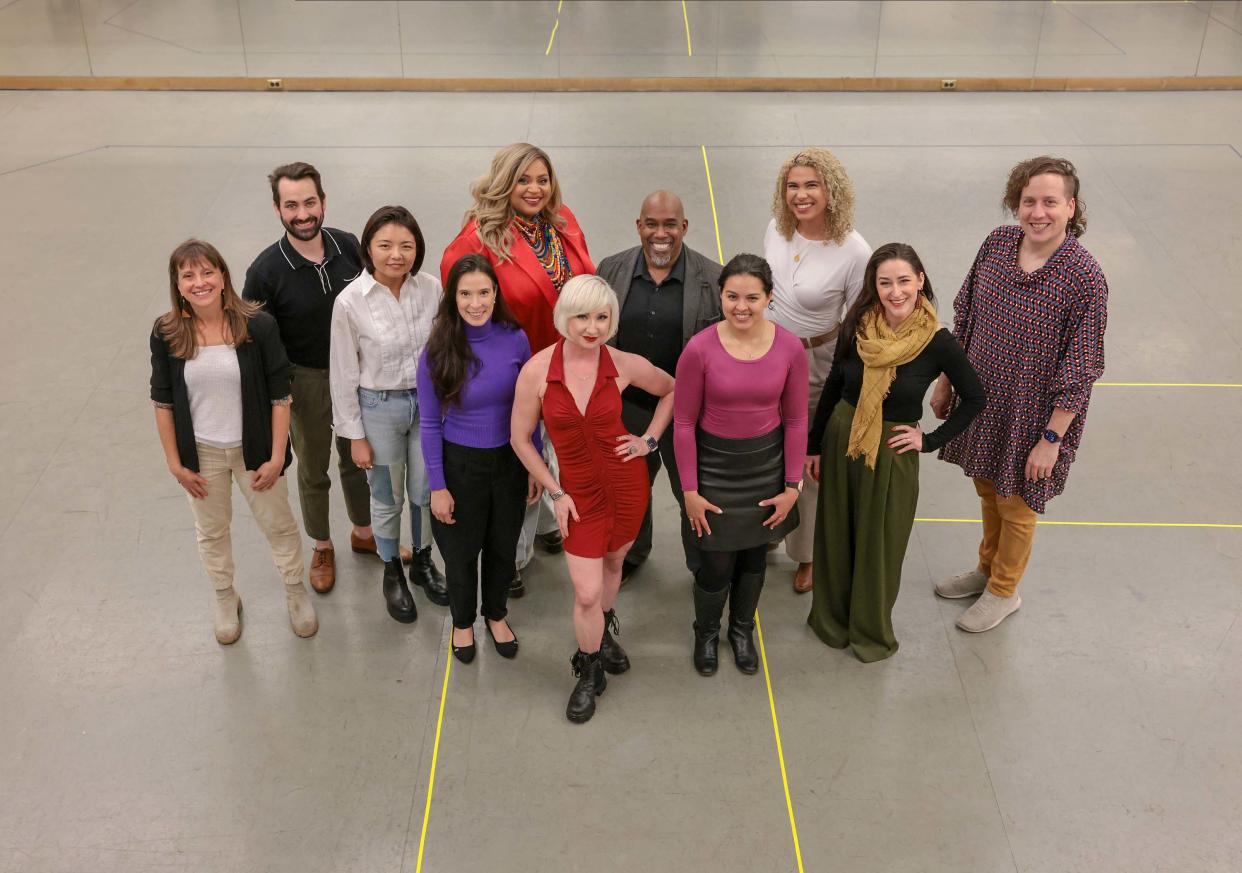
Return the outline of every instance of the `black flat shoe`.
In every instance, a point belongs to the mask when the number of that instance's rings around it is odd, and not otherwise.
[[[514,576],[509,588],[508,597],[513,598],[520,598],[524,596],[526,592],[525,585],[520,570],[515,569]]]
[[[506,642],[497,641],[492,629],[490,621],[485,621],[488,634],[491,639],[498,654],[507,659],[511,659],[515,658],[518,652],[519,644],[515,633],[513,640]]]

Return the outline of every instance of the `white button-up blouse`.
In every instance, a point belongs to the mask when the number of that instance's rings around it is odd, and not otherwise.
[[[330,335],[330,382],[334,429],[337,435],[349,439],[365,438],[357,392],[360,387],[375,390],[415,390],[417,362],[428,341],[433,319],[443,292],[440,280],[425,271],[407,276],[398,297],[365,270],[343,290],[334,302]]]

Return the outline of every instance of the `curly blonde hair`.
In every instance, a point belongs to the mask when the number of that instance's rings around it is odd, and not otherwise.
[[[499,263],[509,260],[514,238],[511,226],[515,213],[510,203],[510,198],[519,178],[535,161],[542,160],[548,168],[551,194],[541,213],[548,222],[560,228],[566,221],[558,214],[562,202],[559,184],[551,160],[543,150],[528,143],[514,143],[499,150],[493,158],[489,172],[475,181],[470,190],[475,203],[466,213],[465,222],[473,218],[476,222],[479,239]]]
[[[796,218],[786,202],[786,186],[790,172],[795,166],[810,167],[819,175],[825,187],[828,197],[826,220],[827,239],[840,245],[854,226],[855,193],[852,183],[838,158],[831,151],[816,147],[808,147],[791,156],[782,166],[778,174],[773,200],[772,211],[778,230],[785,239],[791,239],[797,223]]]

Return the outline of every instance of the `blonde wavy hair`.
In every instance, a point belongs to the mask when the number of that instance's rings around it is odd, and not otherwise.
[[[551,194],[541,213],[547,221],[560,228],[566,223],[559,213],[562,202],[559,184],[552,162],[543,150],[529,143],[514,143],[503,148],[496,153],[487,174],[479,178],[472,184],[470,192],[475,201],[464,217],[467,224],[472,217],[476,222],[479,239],[499,263],[509,260],[514,238],[511,226],[515,213],[510,203],[510,198],[519,178],[535,161],[542,160],[548,168]]]
[[[796,166],[809,167],[815,170],[824,184],[828,197],[826,220],[827,239],[839,245],[854,227],[855,194],[852,182],[838,158],[831,151],[816,147],[808,147],[791,156],[782,166],[778,174],[772,206],[772,213],[779,231],[784,238],[791,239],[797,223],[794,214],[787,204],[785,190],[790,171]]]

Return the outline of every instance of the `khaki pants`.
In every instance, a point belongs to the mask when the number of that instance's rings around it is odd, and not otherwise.
[[[304,528],[310,538],[320,541],[330,540],[329,509],[329,492],[331,485],[328,470],[330,465],[333,439],[331,402],[328,371],[307,368],[295,365],[291,369],[292,402],[290,432],[293,451],[297,462],[298,493]],[[352,462],[350,440],[337,436],[338,471],[348,517],[355,526],[366,527],[371,524],[370,495],[365,473]]]
[[[790,559],[799,563],[811,563],[813,558],[817,508],[820,484],[805,476],[803,491],[797,501],[800,525],[785,538],[786,553]],[[813,421],[824,385],[831,367],[836,344],[835,340],[812,349],[804,350],[807,357],[809,380],[808,413],[808,428]]]
[[[289,501],[286,477],[281,476],[270,490],[257,492],[251,488],[251,473],[245,469],[241,448],[219,449],[199,443],[197,447],[200,467],[199,472],[207,481],[205,499],[188,498],[194,515],[200,556],[206,572],[216,590],[226,590],[233,586],[234,568],[231,538],[232,498],[232,481],[236,482],[256,521],[269,542],[276,566],[287,585],[302,583],[304,568],[301,537]]]
[[[992,481],[976,477],[974,483],[981,500],[983,529],[983,536],[979,550],[979,570],[988,576],[987,590],[996,596],[1008,598],[1014,596],[1031,554],[1036,525],[1037,515],[1019,495],[998,498]]]

